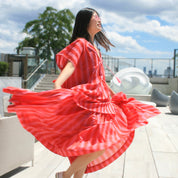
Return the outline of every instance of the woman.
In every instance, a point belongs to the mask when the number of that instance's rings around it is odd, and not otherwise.
[[[8,107],[9,112],[16,112],[20,121],[25,129],[32,133],[38,140],[50,150],[55,153],[69,158],[71,165],[66,171],[56,173],[56,178],[70,178],[73,174],[75,178],[82,178],[83,174],[96,171],[103,168],[115,160],[126,150],[133,140],[135,129],[146,124],[148,118],[159,114],[158,110],[152,106],[141,103],[132,98],[127,99],[124,93],[114,94],[110,88],[106,84],[100,51],[95,46],[94,41],[108,51],[112,45],[105,35],[103,31],[99,15],[94,9],[86,8],[78,12],[76,19],[72,37],[69,45],[56,55],[57,64],[62,71],[54,83],[55,90],[46,91],[38,93],[32,92],[27,90],[10,87],[3,90],[13,95],[10,101],[14,103]]]

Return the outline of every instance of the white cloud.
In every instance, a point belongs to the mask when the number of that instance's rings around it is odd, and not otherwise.
[[[158,50],[152,51],[138,44],[137,41],[130,36],[122,36],[119,34],[115,32],[108,32],[107,35],[112,42],[115,46],[116,47],[111,49],[116,52],[117,50],[118,54],[124,53],[127,54],[132,54],[136,55],[137,53],[137,57],[140,56],[144,57],[143,56],[145,55],[146,58],[147,56],[154,57],[159,57],[161,58],[165,56],[171,56],[172,54],[172,53],[165,51],[156,51]]]
[[[17,47],[17,43],[15,42],[4,40],[0,39],[0,52],[5,53],[16,53],[15,47],[16,48]]]
[[[44,6],[44,7],[51,3],[51,1],[53,5],[54,4],[53,2],[55,1],[47,0],[49,1],[37,0],[39,1],[33,0],[28,1],[20,0],[7,0],[5,1],[0,1],[0,7],[9,8],[19,8],[23,9],[23,8],[31,10],[34,9],[38,9]]]
[[[107,11],[116,13],[123,16],[133,18],[141,16],[150,15],[158,15],[163,12],[172,11],[176,12],[178,4],[178,1],[176,0],[166,0],[162,1],[150,0],[127,0],[112,0],[108,1],[104,0],[90,0],[91,4],[95,5],[96,7],[104,9]]]
[[[16,52],[13,50],[18,46],[18,42],[22,41],[26,35],[20,31],[22,31],[22,30],[18,24],[18,23],[11,21],[7,21],[7,22],[1,25],[0,30],[0,37],[1,35],[0,42],[0,52],[5,53],[12,53]]]
[[[129,36],[122,36],[119,34],[115,32],[108,32],[107,35],[112,42],[120,49],[118,50],[127,51],[136,51],[134,50],[138,51],[145,50],[145,48],[139,45],[136,40]]]
[[[117,15],[119,14],[113,13],[107,13],[106,11],[105,15],[103,12],[103,22],[106,28],[106,30],[110,31],[114,29],[117,32],[135,32],[133,31],[141,32],[145,32],[153,35],[160,36],[161,36],[168,39],[172,41],[178,42],[178,25],[170,25],[172,26],[165,25],[161,25],[161,23],[157,20],[149,20],[148,18],[144,17],[139,17],[132,19],[131,19]]]
[[[32,0],[28,1],[20,0],[7,0],[3,1],[0,1],[0,19],[1,23],[0,30],[0,35],[1,39],[0,44],[0,52],[8,52],[12,53],[14,49],[18,44],[25,36],[21,32],[25,24],[25,23],[38,17],[38,14],[44,11],[47,6],[51,6],[59,10],[65,8],[69,8],[75,15],[78,10],[84,7],[92,7],[97,9],[101,14],[102,19],[106,32],[117,45],[117,49],[113,49],[126,54],[136,52],[139,54],[144,54],[149,55],[156,54],[160,56],[167,55],[167,57],[169,52],[163,52],[155,49],[155,51],[150,50],[143,46],[142,47],[138,40],[142,40],[143,35],[139,35],[140,32],[148,33],[153,36],[163,38],[173,42],[174,44],[178,42],[178,0],[164,0],[163,2],[152,0],[123,0],[81,0],[80,2],[77,0],[69,0],[71,1],[62,0],[58,1],[54,0],[42,1],[44,0]],[[134,37],[130,35],[136,31],[138,36]],[[163,24],[158,19],[164,20],[167,23]],[[129,35],[122,36],[122,33],[129,34]],[[146,18],[151,15],[153,19]],[[116,42],[115,39],[120,39]],[[160,17],[158,18],[154,18],[155,17]]]

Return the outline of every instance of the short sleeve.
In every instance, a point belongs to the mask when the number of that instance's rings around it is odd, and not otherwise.
[[[84,48],[85,43],[84,39],[78,39],[76,40],[70,44],[57,54],[56,55],[56,62],[59,68],[62,69],[63,69],[68,61],[71,61],[76,68],[77,65]]]

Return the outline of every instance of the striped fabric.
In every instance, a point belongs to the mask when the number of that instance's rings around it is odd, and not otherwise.
[[[47,148],[53,152],[62,156],[68,157],[71,163],[79,156],[85,154],[105,149],[105,153],[89,164],[85,173],[93,172],[105,167],[119,157],[129,146],[133,141],[135,129],[148,123],[147,119],[161,113],[155,107],[141,103],[133,98],[128,99],[124,93],[118,93],[111,98],[109,90],[105,82],[104,70],[101,57],[97,53],[94,47],[89,42],[84,39],[80,38],[59,52],[56,57],[58,65],[60,69],[64,68],[68,60],[74,64],[75,70],[71,77],[63,84],[62,89],[50,90],[37,93],[22,89],[11,87],[5,88],[4,91],[13,95],[10,101],[14,104],[8,107],[8,112],[16,112],[23,127],[32,134]]]

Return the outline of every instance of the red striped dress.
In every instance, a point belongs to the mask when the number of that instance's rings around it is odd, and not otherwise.
[[[67,80],[60,89],[45,91],[37,93],[23,89],[11,87],[5,88],[4,91],[13,95],[10,101],[14,104],[8,107],[8,112],[16,112],[23,127],[32,134],[47,148],[53,152],[62,156],[68,157],[71,163],[75,160],[77,156],[93,152],[104,149],[106,150],[104,154],[93,161],[87,166],[86,173],[93,172],[105,167],[119,157],[126,150],[133,140],[135,129],[146,124],[149,117],[152,117],[160,113],[155,107],[141,103],[133,98],[128,99],[124,93],[118,93],[111,98],[110,93],[105,81],[104,69],[102,63],[102,59],[97,53],[95,49],[89,42],[81,38],[75,41],[58,53],[56,57],[57,63],[60,69],[64,68],[68,60],[72,62],[75,67],[75,71]]]

